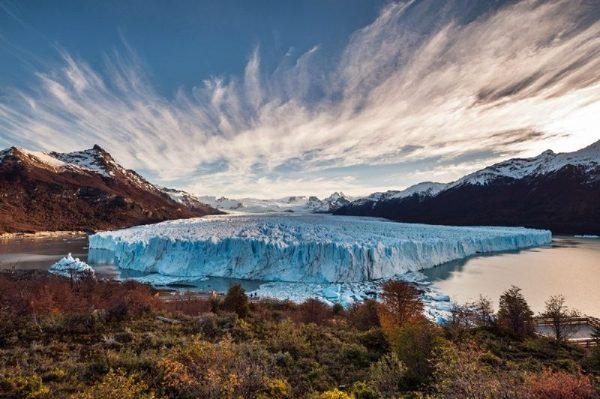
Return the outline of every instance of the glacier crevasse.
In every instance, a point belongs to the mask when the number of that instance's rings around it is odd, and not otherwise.
[[[115,231],[102,232],[89,236],[90,257],[95,249],[113,251],[115,264],[121,268],[173,276],[207,276],[291,282],[355,282],[379,279],[432,267],[450,261],[481,253],[512,250],[542,245],[551,242],[550,231],[510,227],[463,227],[397,223],[375,218],[350,217],[326,215],[227,215],[172,221]]]

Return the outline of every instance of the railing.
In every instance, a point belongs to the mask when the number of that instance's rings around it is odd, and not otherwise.
[[[596,328],[600,328],[600,319],[598,318],[587,316],[583,316],[579,317],[574,317],[570,318],[565,322],[564,320],[563,323],[570,324],[580,324],[589,325]],[[534,322],[538,325],[549,325],[553,324],[554,319],[550,318],[537,317]]]
[[[566,320],[561,321],[562,324],[573,325],[586,325],[595,328],[600,329],[600,319],[595,317],[585,316],[579,317],[573,317]],[[594,347],[598,345],[598,340],[593,338],[591,337],[575,338],[571,338],[567,341],[578,346],[587,348]],[[551,326],[554,324],[554,320],[551,318],[538,317],[533,320],[537,326]]]

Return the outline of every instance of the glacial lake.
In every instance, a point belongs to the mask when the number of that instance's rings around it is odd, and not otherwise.
[[[536,312],[542,311],[546,300],[552,295],[562,294],[565,298],[568,306],[575,308],[590,316],[600,317],[600,239],[591,239],[556,236],[551,245],[507,253],[479,256],[448,263],[422,272],[441,290],[449,295],[452,300],[461,303],[477,299],[481,295],[489,297],[497,308],[498,296],[513,284],[520,287],[532,309]]]
[[[576,308],[585,314],[600,317],[600,239],[589,239],[557,236],[550,245],[518,251],[473,257],[449,263],[423,271],[430,281],[453,299],[461,303],[477,299],[481,294],[489,297],[496,306],[499,295],[512,285],[521,287],[530,305],[535,312],[540,312],[549,296],[559,294],[564,295],[569,306]],[[47,270],[50,265],[68,253],[84,261],[88,261],[87,236],[81,236],[0,239],[0,269],[30,269]],[[223,278],[212,278],[207,280],[195,282],[194,289],[225,291],[230,284],[240,281]],[[139,276],[139,273],[121,272],[107,261],[91,264],[101,276],[125,278]],[[256,281],[241,281],[246,290],[255,290],[261,283]]]

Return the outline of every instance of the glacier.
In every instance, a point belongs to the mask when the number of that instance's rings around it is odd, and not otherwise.
[[[114,262],[118,268],[178,277],[224,277],[279,282],[325,283],[343,282],[361,282],[388,278],[436,266],[446,262],[477,254],[520,249],[548,244],[552,238],[550,231],[511,227],[462,227],[399,223],[375,218],[310,214],[295,215],[269,214],[265,215],[223,215],[171,221],[114,231],[99,232],[89,237],[90,250],[107,250],[114,254]]]

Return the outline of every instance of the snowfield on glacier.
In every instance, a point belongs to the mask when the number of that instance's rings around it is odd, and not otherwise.
[[[396,223],[382,219],[325,215],[276,215],[226,215],[171,221],[119,230],[98,233],[89,237],[89,249],[102,249],[114,252],[114,262],[120,268],[169,276],[192,277],[208,276],[286,282],[320,283],[369,281],[396,276],[432,267],[443,263],[477,254],[526,248],[551,243],[550,231],[510,227],[462,227]]]

